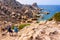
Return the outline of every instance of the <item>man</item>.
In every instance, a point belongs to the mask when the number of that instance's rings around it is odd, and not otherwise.
[[[11,24],[7,26],[7,31],[8,31],[10,36],[13,36],[13,32],[11,28]]]

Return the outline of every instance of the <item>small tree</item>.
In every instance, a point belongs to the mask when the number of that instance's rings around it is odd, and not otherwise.
[[[53,17],[53,19],[57,22],[59,22],[60,20],[60,12],[57,12]]]

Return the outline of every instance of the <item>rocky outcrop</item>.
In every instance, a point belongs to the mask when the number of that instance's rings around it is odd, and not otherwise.
[[[38,7],[37,3],[33,3],[32,6]]]
[[[15,0],[3,0],[1,1],[4,5],[12,7],[21,7],[23,5],[21,4]]]
[[[30,26],[26,27],[20,31],[19,35],[22,36],[18,39],[21,40],[60,40],[60,34],[59,36],[60,32],[60,31],[58,27],[55,27],[58,25],[52,25],[55,23],[51,24],[43,24],[41,25],[37,24],[33,24]],[[53,22],[48,22],[51,23]],[[51,25],[53,26],[50,26]]]
[[[24,5],[20,3],[15,0],[0,0],[0,21],[5,21],[9,22],[9,21],[14,23],[15,22],[19,21],[20,23],[22,20],[25,21],[31,18],[35,19],[39,18],[37,16],[38,14],[42,14],[41,10],[42,9],[38,7],[36,3],[35,3],[32,5]],[[47,14],[47,12],[42,13],[45,14]]]
[[[49,21],[45,24],[44,22],[44,24],[40,24],[39,22],[39,24],[35,23],[31,23],[31,25],[29,26],[27,26],[19,31],[18,34],[18,36],[9,36],[8,32],[7,35],[2,37],[1,35],[0,40],[60,40],[60,25],[59,27],[60,24],[56,25],[54,21]]]

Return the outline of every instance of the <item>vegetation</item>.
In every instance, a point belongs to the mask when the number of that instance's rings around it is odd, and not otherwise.
[[[39,23],[39,21],[35,22],[38,23]]]
[[[13,24],[12,29],[14,29],[14,25]]]
[[[26,26],[31,25],[29,24],[20,24],[18,27],[19,30],[24,28]],[[14,25],[13,24],[12,29],[14,29]]]
[[[27,26],[31,24],[20,24],[19,28],[18,26],[19,30],[25,28],[23,27]]]
[[[48,21],[52,21],[53,19],[57,22],[59,22],[60,20],[60,12],[58,12],[54,14],[53,17],[49,18]]]
[[[48,19],[48,21],[52,21],[53,19],[53,17],[52,17]]]
[[[57,12],[53,17],[53,19],[57,22],[59,22],[60,20],[60,12]]]

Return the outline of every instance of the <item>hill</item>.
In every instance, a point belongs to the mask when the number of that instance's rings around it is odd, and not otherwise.
[[[32,20],[37,20],[37,16],[38,17],[40,17],[40,15],[38,16],[38,14],[42,14],[43,13],[43,14],[47,14],[48,12],[42,12],[42,9],[38,7],[36,3],[34,3],[31,5],[25,5],[20,3],[15,0],[0,0],[0,21],[5,21],[14,23],[21,22],[27,22],[25,21],[30,22],[32,22]]]

